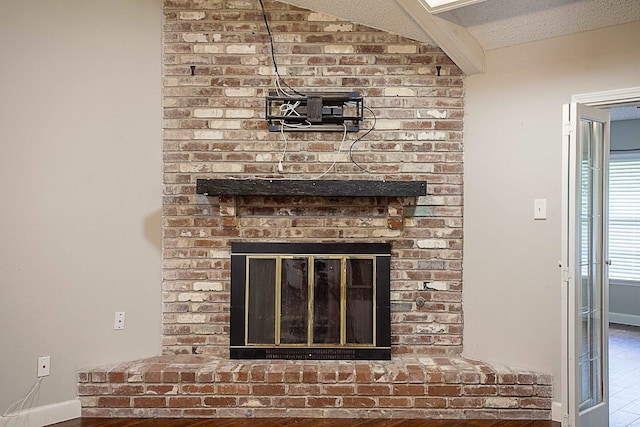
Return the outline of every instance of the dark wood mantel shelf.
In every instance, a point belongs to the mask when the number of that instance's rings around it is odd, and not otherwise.
[[[370,180],[296,180],[274,179],[197,179],[196,188],[196,193],[210,196],[227,195],[250,196],[303,196],[336,197],[413,197],[426,195],[426,181],[392,181]]]

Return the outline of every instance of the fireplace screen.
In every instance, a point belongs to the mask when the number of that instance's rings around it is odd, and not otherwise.
[[[232,248],[231,358],[342,359],[388,359],[390,355],[390,330],[389,283],[390,261],[389,244],[292,244],[270,243],[233,243]]]

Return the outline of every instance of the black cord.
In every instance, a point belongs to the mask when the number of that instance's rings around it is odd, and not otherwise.
[[[278,81],[282,82],[285,86],[296,94],[300,96],[306,96],[288,85],[280,75],[278,70],[272,34],[271,32],[266,14],[266,11],[262,0],[258,0],[261,6],[263,17],[268,35],[270,46],[271,55],[274,68]]]
[[[371,113],[374,121],[372,127],[368,129],[366,133],[355,139],[352,143],[349,149],[349,156],[352,163],[364,172],[370,173],[370,171],[362,166],[357,162],[353,158],[353,149],[355,144],[364,138],[375,129],[376,124],[377,120],[375,113],[368,107],[362,106]]]

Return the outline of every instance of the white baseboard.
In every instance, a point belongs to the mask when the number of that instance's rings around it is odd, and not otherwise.
[[[640,315],[635,315],[622,313],[618,313],[610,312],[609,315],[609,322],[614,323],[628,325],[636,326],[640,326]]]
[[[81,405],[80,401],[75,399],[63,402],[35,407],[24,411],[18,415],[12,417],[0,418],[0,427],[40,427],[80,417],[81,415]]]
[[[560,402],[552,402],[551,411],[551,415],[552,421],[558,422],[562,422],[562,406]]]

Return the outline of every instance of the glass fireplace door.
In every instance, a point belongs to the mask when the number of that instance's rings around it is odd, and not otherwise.
[[[256,248],[297,249],[301,253],[250,253],[232,254],[231,333],[231,358],[237,358],[384,359],[390,358],[390,258],[387,244],[262,244]],[[252,245],[244,242],[240,247],[254,249]],[[339,253],[325,253],[326,247]],[[360,254],[353,250],[360,249]]]

